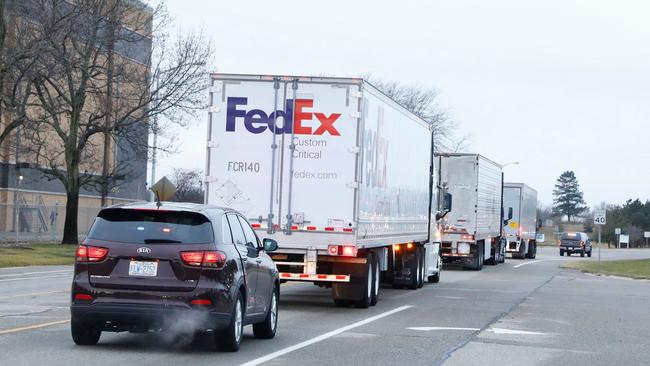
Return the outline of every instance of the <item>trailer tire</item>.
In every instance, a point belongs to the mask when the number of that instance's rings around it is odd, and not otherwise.
[[[367,269],[365,275],[363,279],[364,282],[362,298],[354,302],[355,307],[360,308],[368,308],[371,302],[373,285],[373,278],[374,276],[373,271],[372,260],[373,256],[372,253],[368,253],[366,265]]]
[[[416,247],[414,252],[415,258],[411,261],[410,266],[411,280],[409,286],[408,284],[409,289],[415,290],[419,288],[419,285],[422,280],[422,267],[420,251],[418,247]]]
[[[370,306],[374,306],[377,304],[378,300],[379,288],[381,275],[380,274],[379,258],[375,254],[371,254],[368,259],[372,258],[372,266],[373,276],[372,293],[370,301]]]
[[[338,307],[350,307],[351,305],[351,301],[346,299],[334,299],[335,306]]]
[[[441,274],[441,270],[439,270],[439,272],[435,274],[428,277],[428,281],[431,283],[439,283]]]
[[[418,288],[422,288],[424,286],[426,269],[425,266],[425,260],[424,249],[425,248],[421,247],[419,248],[420,252],[420,270]]]

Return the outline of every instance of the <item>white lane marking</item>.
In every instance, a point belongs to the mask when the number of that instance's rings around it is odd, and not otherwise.
[[[0,330],[0,335],[11,333],[41,328],[56,325],[62,324],[70,322],[70,318],[65,320],[56,321],[27,326],[21,327],[3,330]]]
[[[485,331],[491,332],[497,334],[521,335],[544,335],[545,333],[536,332],[519,330],[510,329],[496,328],[490,328]]]
[[[61,291],[56,291],[36,292],[32,293],[20,294],[4,296],[0,296],[0,300],[2,299],[6,299],[22,297],[39,296],[47,295],[52,294],[69,292],[69,290],[59,290]]]
[[[412,305],[405,305],[363,320],[326,333],[308,340],[280,350],[259,358],[246,362],[240,366],[256,366],[297,350],[325,340],[337,335],[388,316],[408,309],[412,307]]]
[[[540,262],[551,261],[569,261],[566,259],[544,259],[542,260],[537,260],[526,262],[513,266],[513,268],[518,268],[523,266]]]
[[[59,278],[63,278],[67,277],[66,274],[59,274],[61,275],[51,276],[42,276],[28,277],[20,278],[4,279],[0,279],[0,283],[1,282],[17,281],[26,280],[40,279]]]
[[[27,272],[8,274],[0,274],[0,277],[15,277],[27,275],[38,274],[46,274],[61,273],[65,273],[70,272],[68,273],[73,273],[73,270],[69,269],[65,269],[67,270],[44,271],[32,272]]]
[[[470,331],[477,331],[481,329],[479,328],[473,328],[453,327],[409,327],[405,329],[420,331],[444,330],[451,330]]]

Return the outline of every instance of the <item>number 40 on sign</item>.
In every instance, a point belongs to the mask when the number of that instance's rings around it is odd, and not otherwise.
[[[597,210],[595,211],[594,220],[594,224],[599,225],[605,225],[606,223],[606,211],[604,210]]]

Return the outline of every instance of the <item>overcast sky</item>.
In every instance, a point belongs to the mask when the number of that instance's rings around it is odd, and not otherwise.
[[[436,88],[440,91],[440,103],[460,125],[459,134],[470,135],[470,151],[480,153],[500,163],[517,161],[521,164],[506,167],[506,180],[525,182],[537,189],[542,203],[551,204],[553,184],[564,170],[574,170],[590,207],[602,201],[621,203],[630,198],[650,199],[650,1],[584,0],[400,1],[224,1],[168,0],[169,11],[183,29],[203,29],[215,45],[215,62],[219,72],[232,73],[356,76],[370,73],[377,78]],[[168,174],[173,167],[195,167],[204,169],[207,111],[191,128],[179,132],[182,153],[159,161],[159,174]]]

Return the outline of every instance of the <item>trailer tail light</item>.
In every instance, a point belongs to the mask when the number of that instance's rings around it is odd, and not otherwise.
[[[398,244],[397,244],[393,246],[394,252],[399,252],[401,250],[401,246]]]
[[[99,262],[105,259],[109,251],[107,248],[81,245],[77,249],[75,258],[77,262]]]
[[[189,251],[185,252],[180,252],[181,258],[186,265],[197,267],[201,267],[221,269],[225,266],[226,261],[226,257],[225,253],[218,251]]]
[[[354,245],[329,245],[328,248],[328,253],[331,255],[335,255],[349,257],[356,257],[358,253],[358,248]]]

